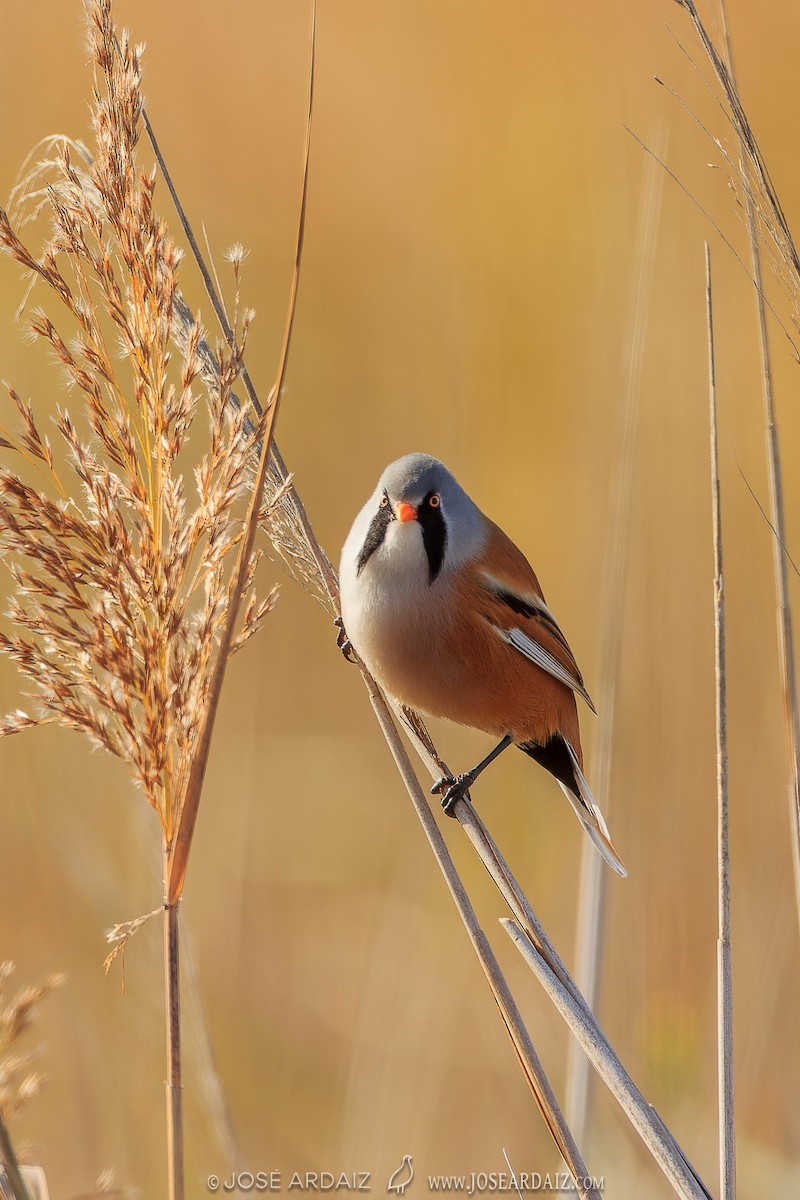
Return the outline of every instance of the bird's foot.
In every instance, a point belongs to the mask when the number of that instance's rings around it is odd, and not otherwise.
[[[352,664],[356,664],[357,660],[354,649],[347,635],[344,625],[342,617],[338,616],[333,621],[334,625],[338,627],[337,641],[337,645],[346,660]]]
[[[472,771],[463,773],[455,777],[448,775],[443,776],[429,789],[432,795],[442,793],[442,808],[446,815],[453,816],[455,804],[463,798],[475,780],[475,775]]]

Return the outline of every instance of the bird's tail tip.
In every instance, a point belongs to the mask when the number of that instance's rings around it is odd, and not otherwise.
[[[579,794],[575,795],[567,786],[562,783],[562,789],[570,802],[588,835],[606,863],[621,877],[626,878],[628,873],[611,840],[607,826],[602,814],[596,803],[571,745],[565,740],[572,762],[574,777]]]
[[[607,864],[619,875],[624,879],[629,875],[625,866],[608,836],[585,822],[584,827],[593,843]]]

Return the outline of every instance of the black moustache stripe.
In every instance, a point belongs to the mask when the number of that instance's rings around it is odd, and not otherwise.
[[[417,519],[422,529],[424,546],[429,566],[429,583],[432,584],[438,576],[444,561],[447,542],[447,529],[441,506],[431,507],[429,503],[430,495],[425,498],[419,509]]]
[[[357,576],[361,573],[372,554],[379,548],[385,537],[389,524],[395,518],[389,503],[384,506],[379,507],[370,524],[365,541],[357,561]]]

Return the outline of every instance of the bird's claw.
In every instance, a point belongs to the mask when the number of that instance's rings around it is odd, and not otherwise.
[[[449,816],[454,816],[453,812],[455,805],[459,800],[464,798],[474,780],[472,772],[465,772],[454,778],[450,775],[444,775],[429,789],[432,795],[443,793],[441,802],[444,813]]]
[[[347,635],[344,625],[342,617],[338,616],[333,621],[334,625],[338,627],[338,632],[336,641],[338,647],[347,661],[353,664],[357,664],[357,658],[351,642]]]

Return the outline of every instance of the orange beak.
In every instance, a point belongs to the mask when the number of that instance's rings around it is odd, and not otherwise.
[[[403,524],[417,519],[417,510],[411,505],[406,502],[400,502],[397,506],[395,512],[396,519]]]

